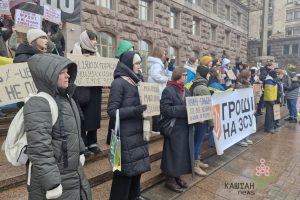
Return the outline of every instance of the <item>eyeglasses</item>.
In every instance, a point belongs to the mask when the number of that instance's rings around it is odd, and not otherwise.
[[[182,76],[188,76],[188,74],[187,73],[183,73]]]

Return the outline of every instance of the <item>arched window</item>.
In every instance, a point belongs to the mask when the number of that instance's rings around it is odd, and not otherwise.
[[[192,56],[197,59],[198,59],[200,54],[199,53],[198,51],[194,50]]]
[[[115,37],[109,33],[105,32],[100,32],[98,35],[98,50],[101,56],[103,57],[107,57],[114,58],[115,56]]]
[[[138,49],[140,54],[142,58],[142,70],[144,74],[146,74],[148,69],[147,68],[147,60],[149,53],[151,49],[151,47],[150,43],[144,40],[139,40],[138,45]]]

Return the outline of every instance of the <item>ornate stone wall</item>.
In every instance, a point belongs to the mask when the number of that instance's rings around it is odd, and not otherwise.
[[[167,0],[156,0],[152,1],[152,11],[150,15],[150,21],[145,21],[138,18],[138,0],[117,0],[114,4],[114,9],[111,10],[97,6],[96,7],[95,0],[83,0],[81,4],[81,21],[82,29],[92,30],[95,32],[108,32],[112,34],[116,37],[116,48],[120,39],[126,39],[131,41],[135,44],[136,50],[138,47],[138,40],[145,40],[149,42],[153,45],[158,45],[166,48],[170,46],[176,47],[179,51],[179,60],[182,64],[187,58],[193,54],[193,51],[197,51],[202,55],[214,51],[220,56],[224,48],[232,59],[239,55],[245,62],[247,57],[248,25],[248,16],[246,7],[236,0],[229,0],[225,2],[229,5],[231,10],[231,20],[227,22],[225,14],[226,10],[224,1],[218,1],[218,14],[213,14],[212,9],[211,0],[202,0],[202,6],[199,7],[182,0],[177,0],[173,1]],[[171,8],[180,14],[180,29],[173,29],[169,28],[169,18]],[[200,36],[192,35],[192,21],[194,17],[200,20]],[[217,26],[216,41],[210,41],[211,25]],[[225,45],[225,30],[230,32],[230,46]],[[241,13],[241,25],[237,26],[237,13]],[[237,35],[240,39],[240,47],[237,47]]]

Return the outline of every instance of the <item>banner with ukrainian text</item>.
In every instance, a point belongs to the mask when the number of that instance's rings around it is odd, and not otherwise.
[[[256,132],[256,120],[254,115],[255,111],[255,99],[252,87],[244,89],[238,89],[234,91],[227,92],[215,93],[212,98],[212,106],[214,122],[214,139],[216,146],[217,154],[222,155],[225,150],[238,142],[251,134]]]

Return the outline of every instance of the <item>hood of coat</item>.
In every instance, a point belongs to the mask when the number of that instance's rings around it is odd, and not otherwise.
[[[130,50],[132,48],[134,48],[133,44],[130,42],[126,40],[122,40],[119,45],[116,55],[116,58],[120,58],[120,57],[122,54],[123,53]]]
[[[164,67],[164,65],[161,60],[160,58],[153,57],[149,56],[147,60],[148,65],[148,69],[149,71],[152,65],[157,64],[161,65],[161,67]]]
[[[18,47],[16,51],[16,56],[21,55],[19,54],[23,54],[34,55],[40,53],[40,51],[32,46],[31,46],[28,44],[21,43]]]
[[[196,75],[195,81],[194,79],[193,83],[196,83],[207,86],[208,84],[208,80],[201,76],[200,75],[198,72]]]
[[[77,65],[69,59],[59,56],[52,54],[37,54],[33,56],[28,60],[28,65],[34,82],[39,92],[40,91],[45,92],[55,97],[56,92],[58,91],[57,82],[60,73],[64,68],[68,67],[68,74],[70,75],[69,82],[70,83],[69,88],[73,88],[69,93],[69,94],[74,92],[74,87],[73,86],[76,78],[77,72]]]
[[[133,58],[135,54],[136,53],[132,51],[128,51],[128,52],[123,53],[120,59],[114,72],[114,79],[115,79],[122,76],[130,77],[135,83],[138,83],[140,81],[141,81],[138,77],[134,72],[132,69],[133,63]]]

